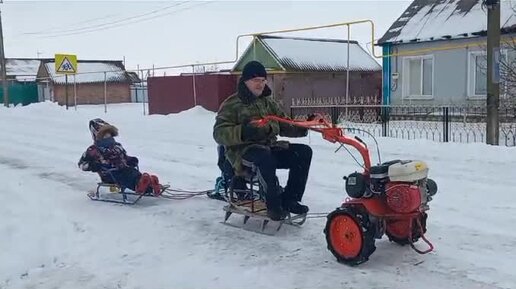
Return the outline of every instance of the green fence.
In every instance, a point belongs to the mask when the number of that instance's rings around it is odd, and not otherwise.
[[[32,103],[38,102],[38,88],[36,83],[31,82],[29,83],[17,83],[9,84],[8,92],[9,94],[9,103],[16,105],[20,104],[25,105]],[[4,100],[3,95],[3,87],[4,86],[0,85],[0,104],[3,104]]]

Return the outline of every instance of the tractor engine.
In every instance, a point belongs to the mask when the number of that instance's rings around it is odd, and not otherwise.
[[[428,167],[423,161],[402,161],[389,165],[388,170],[388,175],[390,182],[386,185],[385,189],[387,205],[394,211],[400,213],[409,213],[421,209],[421,211],[427,210],[427,204],[429,201],[430,194],[428,194],[426,185],[428,173]]]
[[[415,211],[422,205],[423,205],[421,196],[422,194],[419,186],[408,183],[400,182],[393,182],[387,184],[386,189],[386,201],[389,208],[398,213],[409,213]]]
[[[346,179],[346,190],[349,196],[353,198],[367,198],[376,195],[384,196],[388,207],[398,213],[410,213],[418,210],[425,211],[428,209],[428,203],[437,191],[437,186],[435,182],[428,178],[428,166],[423,161],[407,161],[395,160],[371,167],[369,179],[361,174],[356,172],[350,175]]]

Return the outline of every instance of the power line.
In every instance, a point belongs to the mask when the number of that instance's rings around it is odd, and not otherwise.
[[[176,7],[185,4],[191,1],[182,1],[184,2],[177,3],[157,9],[141,14],[120,19],[104,23],[93,25],[77,28],[60,30],[52,32],[35,32],[23,33],[27,35],[50,34],[64,34],[72,32],[77,32],[84,31],[88,32],[90,30],[97,28],[109,27],[111,25],[125,22],[139,18],[158,13],[168,9]]]
[[[73,22],[73,23],[67,25],[67,26],[72,27],[78,26],[89,23],[97,22],[100,20],[105,20],[106,18],[110,18],[117,15],[118,14],[109,14],[104,16],[92,18],[77,22]],[[62,30],[62,25],[58,25],[60,26],[56,26],[48,28],[44,30],[22,33],[20,34],[28,34],[26,35],[35,34],[40,34],[53,32],[56,33]]]
[[[202,2],[196,5],[189,6],[182,9],[172,11],[167,13],[154,16],[129,22],[116,24],[111,26],[88,30],[84,31],[80,31],[60,34],[54,35],[45,36],[41,36],[41,38],[55,38],[59,37],[75,35],[88,33],[106,30],[109,29],[123,26],[142,22],[152,20],[181,12],[192,9],[192,8],[212,3],[215,1],[211,1],[209,2]]]
[[[22,33],[25,35],[31,35],[52,34],[58,34],[54,36],[61,34],[66,35],[66,33],[79,32],[83,31],[88,32],[93,29],[98,28],[109,27],[112,25],[130,21],[133,20],[158,13],[187,3],[192,1],[182,1],[182,2],[167,6],[157,9],[141,14],[120,19],[104,23],[77,28],[71,29],[66,29],[49,32],[45,31],[41,32],[32,32]]]

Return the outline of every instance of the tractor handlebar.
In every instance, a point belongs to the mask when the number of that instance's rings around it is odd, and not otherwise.
[[[324,119],[321,115],[316,115],[313,120],[305,121],[300,121],[279,117],[274,115],[270,115],[263,118],[251,122],[257,126],[264,126],[270,121],[276,121],[304,128],[321,133],[323,138],[328,141],[334,143],[339,143],[351,146],[358,150],[362,157],[364,162],[364,174],[368,176],[371,166],[371,162],[368,148],[364,142],[360,138],[356,137],[354,138],[344,135],[343,130]]]

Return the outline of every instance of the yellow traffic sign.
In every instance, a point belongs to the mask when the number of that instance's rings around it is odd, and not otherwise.
[[[66,54],[55,54],[55,70],[57,74],[72,74],[77,73],[77,57],[76,55]]]

